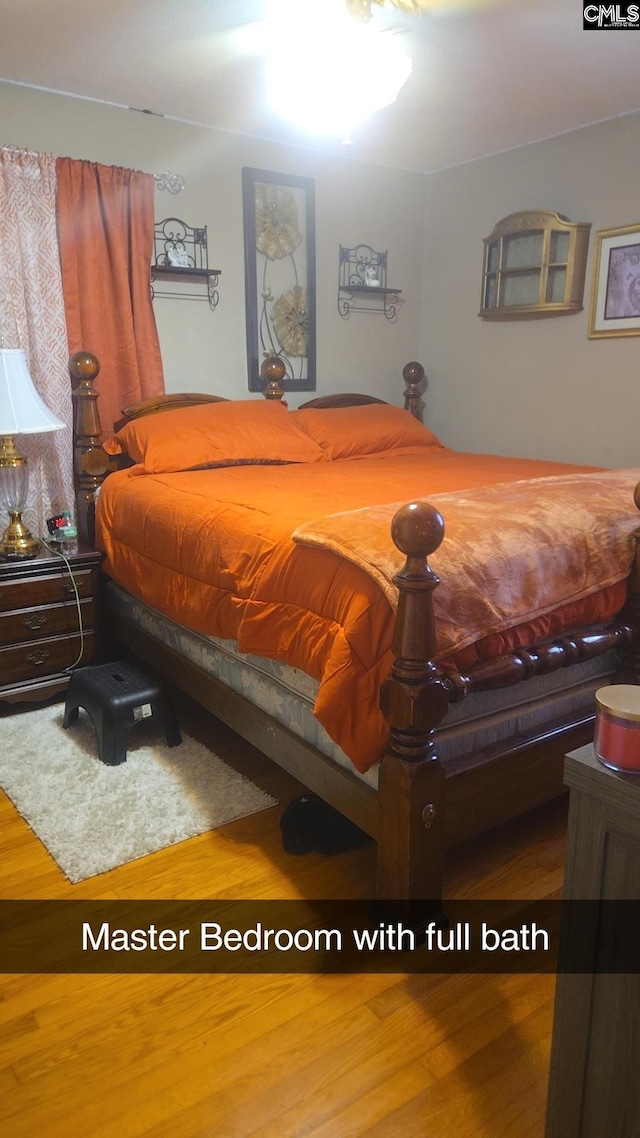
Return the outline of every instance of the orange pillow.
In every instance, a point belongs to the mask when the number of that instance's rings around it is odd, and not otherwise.
[[[424,449],[443,446],[432,432],[422,424],[409,412],[397,406],[386,404],[367,404],[361,406],[327,409],[303,409],[291,412],[291,417],[323,451],[326,458],[331,460],[369,456],[415,453]]]
[[[275,401],[243,400],[205,404],[153,414],[128,423],[103,445],[108,454],[126,453],[135,463],[143,464],[140,473],[166,473],[200,468],[252,464],[273,464],[319,462],[324,458],[322,450],[294,422],[284,406]]]

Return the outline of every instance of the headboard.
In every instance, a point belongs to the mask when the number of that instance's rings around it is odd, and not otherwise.
[[[88,352],[78,352],[71,357],[69,365],[75,409],[74,424],[74,467],[76,486],[76,517],[79,536],[82,541],[92,545],[95,531],[95,504],[101,483],[115,466],[103,448],[101,440],[102,431],[97,402],[99,394],[93,385],[100,371],[100,364],[96,356]],[[116,430],[133,420],[144,416],[200,404],[227,401],[223,396],[194,393],[173,393],[147,399],[122,410],[123,418],[115,424]],[[405,365],[402,375],[405,381],[404,408],[422,423],[421,386],[425,377],[424,369],[420,363],[413,361]],[[332,408],[385,403],[383,399],[359,393],[339,393],[316,398],[303,404],[304,408]],[[266,384],[263,396],[268,399],[281,399],[284,393],[281,382],[285,374],[285,366],[280,357],[270,356],[262,363],[261,374]]]
[[[138,418],[167,411],[208,403],[228,401],[225,397],[201,393],[175,393],[149,398],[122,410],[122,418],[114,424],[114,430],[118,431],[127,423]]]

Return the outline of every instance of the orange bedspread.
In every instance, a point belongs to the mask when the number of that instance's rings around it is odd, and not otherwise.
[[[235,639],[241,651],[278,659],[299,668],[321,681],[314,713],[330,735],[363,772],[381,756],[389,732],[378,708],[379,685],[390,667],[393,612],[380,587],[358,567],[331,552],[295,544],[291,536],[298,527],[333,513],[504,482],[588,470],[554,463],[473,455],[435,448],[420,454],[284,466],[251,466],[140,476],[129,470],[110,475],[101,491],[97,513],[97,543],[106,555],[105,569],[117,582],[178,623],[202,633]],[[626,589],[623,582],[524,625],[486,638],[466,649],[459,659],[461,668],[565,629],[610,618],[622,605]]]

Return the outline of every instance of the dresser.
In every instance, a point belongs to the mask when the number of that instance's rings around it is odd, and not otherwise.
[[[589,937],[587,955],[592,957],[594,972],[559,974],[557,981],[547,1118],[545,1138],[639,1138],[640,1129],[640,957],[633,972],[616,974],[595,969],[595,962],[606,943],[600,922]],[[634,901],[640,898],[640,774],[618,773],[603,766],[597,759],[591,744],[569,754],[565,761],[565,783],[571,788],[564,893],[564,900]]]
[[[33,559],[17,561],[0,561],[0,703],[17,703],[43,700],[64,692],[70,677],[63,671],[77,663],[88,664],[96,659],[96,607],[98,570],[103,555],[79,543],[65,553],[69,566],[59,556],[42,546],[40,555]],[[82,621],[81,636],[78,604]]]

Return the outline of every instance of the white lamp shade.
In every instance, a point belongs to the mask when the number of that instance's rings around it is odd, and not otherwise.
[[[44,403],[35,389],[28,370],[24,350],[0,348],[0,435],[32,434],[55,431],[64,428],[66,424],[57,418]]]

